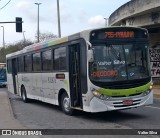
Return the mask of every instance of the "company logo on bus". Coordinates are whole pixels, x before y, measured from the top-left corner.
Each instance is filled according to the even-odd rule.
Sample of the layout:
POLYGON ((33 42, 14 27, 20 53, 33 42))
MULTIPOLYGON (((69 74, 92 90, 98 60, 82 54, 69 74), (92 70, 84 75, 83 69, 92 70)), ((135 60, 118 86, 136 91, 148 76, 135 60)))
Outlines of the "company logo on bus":
POLYGON ((134 38, 134 32, 132 31, 124 31, 126 32, 122 31, 124 32, 105 32, 105 38, 134 38))

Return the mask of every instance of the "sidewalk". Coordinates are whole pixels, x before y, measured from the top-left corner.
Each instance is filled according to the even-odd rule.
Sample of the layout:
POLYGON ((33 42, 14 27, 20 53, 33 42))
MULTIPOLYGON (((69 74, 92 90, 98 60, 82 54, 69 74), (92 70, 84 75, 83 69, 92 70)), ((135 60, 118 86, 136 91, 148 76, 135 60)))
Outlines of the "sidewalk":
POLYGON ((160 88, 153 88, 154 97, 159 98, 160 98, 160 88))
MULTIPOLYGON (((22 125, 18 120, 14 118, 12 110, 9 99, 8 100, 8 95, 7 91, 3 90, 0 89, 0 129, 28 129, 22 125)), ((27 138, 39 138, 36 136, 0 136, 0 138, 22 138, 20 137, 27 138)))

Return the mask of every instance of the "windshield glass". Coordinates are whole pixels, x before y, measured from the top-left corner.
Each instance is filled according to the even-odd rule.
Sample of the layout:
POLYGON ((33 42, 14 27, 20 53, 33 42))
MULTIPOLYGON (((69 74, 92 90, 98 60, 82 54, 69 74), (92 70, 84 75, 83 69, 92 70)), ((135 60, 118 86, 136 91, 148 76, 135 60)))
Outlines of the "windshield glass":
POLYGON ((147 78, 149 75, 148 58, 148 49, 146 44, 105 44, 93 45, 94 53, 94 61, 90 63, 90 76, 91 80, 96 81, 106 82, 119 81, 141 79, 147 78))
POLYGON ((6 69, 4 68, 0 68, 0 80, 2 80, 6 79, 6 69))

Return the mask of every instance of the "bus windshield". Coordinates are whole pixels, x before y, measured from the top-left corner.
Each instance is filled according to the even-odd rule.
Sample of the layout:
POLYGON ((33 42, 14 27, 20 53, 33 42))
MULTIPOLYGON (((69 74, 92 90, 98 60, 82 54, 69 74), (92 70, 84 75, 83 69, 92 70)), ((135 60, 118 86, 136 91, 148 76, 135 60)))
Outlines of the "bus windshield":
POLYGON ((6 80, 6 68, 4 67, 0 67, 0 82, 2 80, 6 80))
POLYGON ((107 44, 99 44, 93 45, 94 55, 94 61, 90 63, 90 67, 89 70, 90 74, 90 78, 92 81, 107 82, 123 81, 128 80, 144 79, 149 77, 149 73, 148 56, 148 47, 146 43, 138 43, 118 44, 109 44, 105 43, 107 44))

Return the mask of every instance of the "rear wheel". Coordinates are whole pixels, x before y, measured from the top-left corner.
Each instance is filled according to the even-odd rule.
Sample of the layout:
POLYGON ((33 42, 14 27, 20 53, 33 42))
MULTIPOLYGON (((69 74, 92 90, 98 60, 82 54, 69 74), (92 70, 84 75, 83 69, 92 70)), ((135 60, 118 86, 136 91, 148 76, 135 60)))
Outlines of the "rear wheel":
POLYGON ((71 108, 70 100, 69 96, 65 93, 63 93, 61 99, 61 107, 64 113, 68 115, 72 115, 74 110, 71 108))
POLYGON ((29 100, 27 97, 25 88, 24 85, 21 89, 21 95, 23 102, 27 103, 29 100))

